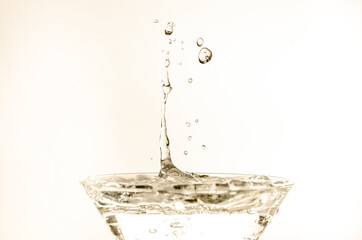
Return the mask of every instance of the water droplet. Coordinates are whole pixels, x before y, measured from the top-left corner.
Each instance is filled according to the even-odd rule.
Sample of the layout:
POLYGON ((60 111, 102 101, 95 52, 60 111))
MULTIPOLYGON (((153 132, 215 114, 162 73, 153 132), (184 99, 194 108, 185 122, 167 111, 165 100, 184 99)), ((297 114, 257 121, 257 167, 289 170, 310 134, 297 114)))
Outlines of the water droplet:
POLYGON ((167 58, 165 61, 165 67, 168 68, 170 64, 170 60, 167 58))
POLYGON ((173 22, 168 22, 168 23, 165 29, 165 34, 167 35, 171 35, 173 32, 173 27, 175 26, 173 22))
POLYGON ((186 149, 184 152, 184 155, 188 155, 188 151, 186 149))
POLYGON ((191 78, 189 78, 188 81, 190 83, 192 83, 193 79, 191 78))
POLYGON ((189 142, 190 141, 192 140, 192 136, 190 136, 187 138, 189 142))
POLYGON ((199 53, 199 62, 203 64, 204 64, 210 61, 212 57, 212 51, 205 47, 201 49, 199 53))
POLYGON ((174 37, 173 42, 176 42, 176 38, 175 39, 174 37))
POLYGON ((186 126, 189 127, 191 126, 191 123, 190 122, 186 122, 186 126))
POLYGON ((149 229, 149 232, 152 233, 156 233, 158 231, 155 229, 149 229))
POLYGON ((185 48, 181 48, 182 52, 184 49, 185 48))
POLYGON ((160 21, 158 19, 154 19, 153 22, 154 23, 158 23, 160 21))
POLYGON ((197 46, 201 47, 202 46, 204 42, 203 38, 199 37, 201 38, 198 38, 196 42, 197 44, 197 46))
POLYGON ((181 44, 185 43, 183 42, 185 41, 181 41, 181 44))
POLYGON ((195 119, 195 123, 198 123, 200 121, 197 119, 195 119))
POLYGON ((153 159, 154 158, 150 158, 151 162, 153 159))
POLYGON ((204 145, 203 144, 201 148, 204 150, 206 149, 206 146, 204 145))
POLYGON ((170 44, 172 44, 172 39, 169 39, 168 42, 170 44))

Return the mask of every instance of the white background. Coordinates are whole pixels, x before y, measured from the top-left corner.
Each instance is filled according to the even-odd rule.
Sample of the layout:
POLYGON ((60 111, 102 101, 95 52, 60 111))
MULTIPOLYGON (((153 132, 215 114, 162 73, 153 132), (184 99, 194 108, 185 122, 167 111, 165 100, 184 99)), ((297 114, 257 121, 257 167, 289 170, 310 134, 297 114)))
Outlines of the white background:
POLYGON ((104 173, 158 171, 161 88, 164 57, 160 49, 169 49, 171 53, 170 78, 174 89, 171 93, 167 112, 172 154, 175 164, 184 170, 203 172, 225 172, 266 174, 292 178, 297 183, 282 205, 280 211, 261 238, 267 240, 362 239, 362 179, 361 175, 362 147, 361 2, 336 0, 332 1, 266 1, 112 1, 106 0, 40 1, 0 0, 0 239, 13 240, 114 239, 78 182, 84 176, 104 173), (213 53, 212 61, 204 65, 198 64, 196 40, 201 35, 213 53), (170 45, 162 30, 169 20, 176 22, 174 35, 176 42, 170 45), (184 125, 187 121, 193 122, 189 129, 184 125), (194 79, 192 84, 186 83, 189 76, 194 79), (188 135, 194 136, 190 143, 186 139, 188 135), (158 24, 153 23, 154 18, 160 19, 158 24), (207 146, 206 150, 201 149, 202 143, 207 146), (187 148, 189 156, 182 155, 187 148), (181 51, 181 39, 185 50, 181 51))

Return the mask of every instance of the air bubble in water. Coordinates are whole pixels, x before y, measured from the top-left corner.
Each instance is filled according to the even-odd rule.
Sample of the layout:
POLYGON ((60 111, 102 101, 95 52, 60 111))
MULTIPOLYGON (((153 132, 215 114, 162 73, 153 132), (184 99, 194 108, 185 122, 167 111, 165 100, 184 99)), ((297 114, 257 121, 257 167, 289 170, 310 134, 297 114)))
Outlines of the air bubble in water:
POLYGON ((197 44, 197 46, 201 47, 202 46, 204 42, 203 38, 199 37, 201 38, 198 38, 196 42, 197 44))
POLYGON ((176 38, 175 39, 174 37, 173 42, 176 42, 176 38))
POLYGON ((172 44, 172 39, 169 39, 168 42, 170 44, 172 44))
POLYGON ((206 146, 204 145, 203 144, 201 148, 204 150, 206 149, 206 146))
POLYGON ((203 64, 204 64, 210 61, 212 57, 212 51, 205 47, 201 49, 199 53, 199 62, 203 64))
POLYGON ((170 227, 175 228, 183 228, 183 225, 179 222, 172 222, 170 225, 170 227))
POLYGON ((189 78, 188 81, 190 83, 192 83, 193 79, 191 78, 189 78))
POLYGON ((184 152, 184 155, 188 155, 188 151, 186 149, 184 152))
POLYGON ((149 229, 149 232, 152 233, 156 233, 158 231, 155 229, 149 229))
POLYGON ((181 211, 185 210, 185 205, 181 202, 175 202, 174 205, 175 209, 181 211))
POLYGON ((168 23, 165 29, 165 34, 167 35, 171 35, 173 32, 174 23, 172 22, 168 22, 168 23))
POLYGON ((189 127, 191 126, 191 123, 190 122, 186 122, 186 126, 189 127))
POLYGON ((195 123, 198 123, 200 121, 197 119, 195 119, 195 123))
POLYGON ((189 136, 188 139, 188 141, 191 141, 192 140, 192 136, 189 136))
POLYGON ((154 23, 158 23, 160 21, 158 19, 154 19, 153 22, 154 23))

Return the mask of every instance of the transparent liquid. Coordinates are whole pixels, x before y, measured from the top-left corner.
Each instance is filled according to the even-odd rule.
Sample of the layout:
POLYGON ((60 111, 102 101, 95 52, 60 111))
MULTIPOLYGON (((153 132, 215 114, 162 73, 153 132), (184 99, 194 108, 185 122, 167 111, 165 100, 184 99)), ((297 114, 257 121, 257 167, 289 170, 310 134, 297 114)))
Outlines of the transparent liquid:
POLYGON ((289 180, 282 178, 251 175, 198 175, 198 184, 192 179, 180 177, 170 177, 166 179, 156 177, 152 174, 117 174, 94 177, 86 179, 83 183, 88 194, 91 198, 111 230, 118 239, 148 239, 152 238, 163 239, 216 239, 215 236, 221 236, 227 233, 228 239, 257 239, 262 233, 272 218, 278 211, 279 206, 292 186, 289 180))
POLYGON ((229 240, 236 240, 245 239, 252 240, 257 239, 261 235, 268 223, 266 216, 257 214, 205 214, 183 215, 136 215, 116 213, 102 215, 116 238, 120 240, 144 240, 148 239, 163 240, 178 239, 199 240, 222 239, 226 237, 229 240))

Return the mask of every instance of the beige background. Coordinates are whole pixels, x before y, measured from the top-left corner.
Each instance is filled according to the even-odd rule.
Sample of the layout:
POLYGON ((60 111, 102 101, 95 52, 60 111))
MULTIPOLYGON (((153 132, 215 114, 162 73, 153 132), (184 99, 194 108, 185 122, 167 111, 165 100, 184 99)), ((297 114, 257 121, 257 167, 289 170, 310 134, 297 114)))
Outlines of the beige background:
POLYGON ((281 0, 237 1, 177 1, 41 0, 28 1, 12 0, 0 0, 0 239, 13 240, 113 239, 98 213, 86 196, 78 181, 83 176, 104 173, 158 171, 158 144, 160 117, 162 65, 164 60, 161 49, 171 49, 170 76, 174 89, 170 95, 168 117, 170 139, 174 161, 181 168, 189 171, 255 173, 284 176, 294 179, 297 183, 264 235, 264 240, 320 240, 361 239, 362 197, 361 163, 362 159, 361 8, 359 1, 337 0, 286 1, 281 0), (198 48, 195 43, 198 36, 205 38, 205 45, 213 51, 214 57, 210 63, 202 65, 197 62, 198 48), (162 32, 165 25, 170 19, 176 23, 174 35, 176 42, 170 45, 162 32), (200 119, 199 123, 186 128, 185 122, 200 119), (189 76, 195 80, 192 84, 186 83, 189 76), (190 143, 186 141, 188 134, 194 137, 190 143), (187 156, 182 155, 185 148, 191 153, 187 156), (186 50, 180 51, 182 39, 186 50), (200 147, 203 143, 208 147, 203 151, 200 147), (154 18, 160 19, 158 24, 153 23, 154 18))

